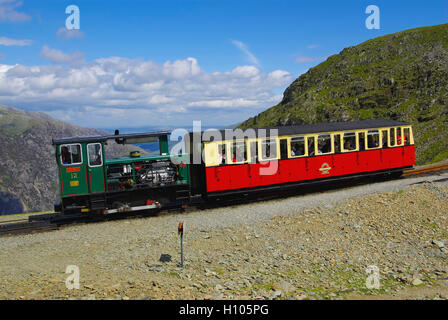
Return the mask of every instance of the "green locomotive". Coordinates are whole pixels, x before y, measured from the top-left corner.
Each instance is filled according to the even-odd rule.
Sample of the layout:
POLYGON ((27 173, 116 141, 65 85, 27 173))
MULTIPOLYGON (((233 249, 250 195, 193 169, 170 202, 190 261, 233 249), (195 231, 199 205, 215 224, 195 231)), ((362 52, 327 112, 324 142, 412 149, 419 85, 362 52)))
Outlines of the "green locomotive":
POLYGON ((159 132, 136 134, 120 134, 116 130, 115 135, 88 137, 80 137, 53 139, 59 179, 60 191, 60 202, 55 205, 55 212, 66 214, 86 213, 99 214, 112 214, 122 212, 156 209, 168 205, 181 205, 190 201, 190 173, 187 154, 170 155, 168 148, 168 136, 171 132, 159 132), (105 145, 110 139, 119 144, 133 144, 159 141, 160 155, 142 155, 138 152, 131 152, 129 156, 120 158, 106 159, 105 154, 105 145))

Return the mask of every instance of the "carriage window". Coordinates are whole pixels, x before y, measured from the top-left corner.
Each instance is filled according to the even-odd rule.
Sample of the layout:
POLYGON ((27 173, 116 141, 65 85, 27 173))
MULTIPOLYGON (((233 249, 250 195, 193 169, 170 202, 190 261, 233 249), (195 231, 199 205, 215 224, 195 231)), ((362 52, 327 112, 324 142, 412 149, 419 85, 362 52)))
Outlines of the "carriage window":
POLYGON ((219 157, 220 165, 222 165, 226 164, 226 145, 224 144, 218 144, 218 153, 219 157))
POLYGON ((396 132, 395 128, 391 128, 390 131, 390 146, 395 146, 396 144, 396 132))
POLYGON ((255 141, 251 141, 250 144, 250 163, 256 163, 257 161, 257 142, 255 141))
POLYGON ((406 145, 410 145, 411 141, 410 143, 410 128, 405 128, 403 129, 404 143, 406 145))
POLYGON ((356 133, 354 132, 350 133, 344 133, 343 138, 343 143, 344 151, 353 151, 357 149, 356 146, 356 133))
POLYGON ((232 163, 236 163, 245 162, 247 161, 247 146, 245 141, 240 141, 236 142, 231 142, 231 147, 232 163))
POLYGON ((61 163, 65 165, 71 165, 80 164, 82 163, 81 146, 80 144, 73 144, 69 145, 62 145, 61 148, 61 163))
POLYGON ((402 128, 400 127, 398 128, 396 128, 397 142, 397 146, 400 145, 402 145, 403 142, 402 137, 402 128))
POLYGON ((315 137, 308 137, 307 141, 308 145, 308 156, 314 156, 315 154, 315 137))
POLYGON ((382 143, 381 147, 383 148, 387 148, 388 146, 388 131, 386 130, 382 130, 382 143))
POLYGON ((262 151, 261 155, 261 159, 265 160, 276 159, 277 157, 277 141, 274 139, 266 139, 261 141, 261 147, 262 151))
POLYGON ((368 149, 374 149, 379 147, 379 131, 377 130, 372 130, 367 132, 367 139, 368 149))
POLYGON ((334 136, 334 151, 335 153, 339 153, 341 152, 341 148, 340 143, 341 135, 339 134, 335 135, 334 136))
POLYGON ((305 156, 305 138, 302 136, 298 137, 295 137, 291 138, 291 157, 305 156))
POLYGON ((102 155, 101 144, 99 143, 96 143, 92 144, 88 144, 87 147, 89 166, 93 167, 96 166, 102 166, 103 162, 102 159, 102 155))
POLYGON ((327 134, 329 135, 319 135, 318 138, 318 154, 324 154, 331 153, 331 135, 327 134))

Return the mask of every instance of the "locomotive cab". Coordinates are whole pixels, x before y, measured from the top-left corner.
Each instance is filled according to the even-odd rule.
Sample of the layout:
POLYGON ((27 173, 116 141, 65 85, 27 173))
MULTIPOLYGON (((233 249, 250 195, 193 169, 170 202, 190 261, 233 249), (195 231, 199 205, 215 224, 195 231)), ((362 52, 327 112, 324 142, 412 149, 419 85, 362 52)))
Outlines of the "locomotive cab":
POLYGON ((101 192, 105 192, 104 169, 104 161, 103 157, 104 151, 104 142, 95 142, 91 143, 70 143, 57 145, 56 150, 56 158, 58 163, 61 186, 61 196, 67 196, 101 192))

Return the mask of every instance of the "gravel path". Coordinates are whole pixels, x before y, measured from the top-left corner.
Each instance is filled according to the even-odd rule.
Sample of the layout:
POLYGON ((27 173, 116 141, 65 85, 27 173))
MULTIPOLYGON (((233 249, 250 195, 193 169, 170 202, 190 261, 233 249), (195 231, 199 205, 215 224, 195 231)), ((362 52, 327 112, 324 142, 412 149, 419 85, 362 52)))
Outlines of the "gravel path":
MULTIPOLYGON (((175 215, 165 220, 170 224, 175 224, 180 219, 185 221, 186 225, 201 228, 205 228, 224 227, 238 225, 250 225, 260 221, 265 221, 269 219, 273 216, 285 216, 294 215, 308 208, 332 206, 342 203, 351 198, 359 198, 366 195, 378 192, 395 192, 406 189, 411 185, 424 181, 431 181, 448 178, 448 173, 443 173, 437 175, 395 180, 362 185, 349 188, 331 190, 320 193, 319 192, 278 200, 265 201, 260 203, 255 203, 195 212, 188 215, 175 215)), ((448 182, 440 182, 444 185, 448 185, 448 182)))
MULTIPOLYGON (((343 298, 352 295, 393 294, 405 286, 428 286, 436 288, 438 283, 447 277, 448 201, 448 182, 414 184, 420 182, 448 178, 448 173, 437 175, 388 181, 243 205, 138 219, 106 222, 68 227, 58 231, 28 235, 0 238, 0 298, 11 299, 217 299, 225 298, 262 299, 284 298, 303 299, 343 298), (366 269, 369 265, 375 265, 380 269, 381 287, 377 290, 368 290, 365 285, 366 269), (69 274, 65 273, 67 265, 76 265, 80 271, 80 289, 68 290, 64 283, 69 274), (178 268, 179 242, 176 232, 180 220, 185 222, 185 268, 178 268), (159 262, 161 254, 170 255, 171 261, 159 262)), ((448 293, 442 290, 433 296, 423 295, 416 298, 446 298, 448 293)))

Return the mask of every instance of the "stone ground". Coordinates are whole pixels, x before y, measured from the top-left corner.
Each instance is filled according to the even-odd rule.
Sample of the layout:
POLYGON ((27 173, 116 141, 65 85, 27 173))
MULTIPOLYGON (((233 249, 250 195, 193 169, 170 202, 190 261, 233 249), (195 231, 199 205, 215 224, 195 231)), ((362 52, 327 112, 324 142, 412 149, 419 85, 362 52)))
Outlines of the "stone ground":
POLYGON ((448 183, 434 181, 446 175, 381 182, 243 205, 150 217, 72 226, 56 231, 0 238, 0 299, 300 299, 448 299, 448 183), (71 290, 65 287, 67 265, 76 265, 80 271, 80 288, 71 290), (179 239, 177 235, 177 225, 180 220, 185 221, 185 267, 179 268, 179 239), (365 271, 371 265, 379 269, 379 289, 367 289, 366 281, 374 276, 365 271), (168 262, 158 261, 162 254, 171 256, 168 262))

